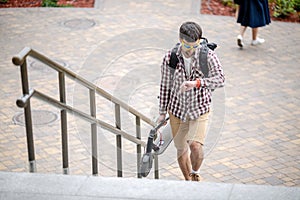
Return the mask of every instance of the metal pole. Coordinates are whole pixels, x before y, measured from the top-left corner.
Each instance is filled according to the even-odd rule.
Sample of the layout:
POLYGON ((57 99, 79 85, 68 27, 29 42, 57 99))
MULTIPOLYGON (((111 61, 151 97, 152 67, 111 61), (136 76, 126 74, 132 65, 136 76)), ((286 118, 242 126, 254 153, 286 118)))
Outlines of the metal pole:
MULTIPOLYGON (((139 144, 138 143, 136 147, 137 153, 137 176, 138 178, 142 178, 140 171, 141 154, 141 145, 139 144)), ((136 138, 140 140, 141 138, 141 122, 140 117, 136 116, 136 138)))
MULTIPOLYGON (((34 147, 33 130, 32 124, 31 107, 30 100, 29 98, 27 106, 24 108, 24 112, 26 128, 27 147, 28 151, 29 167, 29 171, 32 172, 36 172, 36 168, 35 153, 34 147)), ((22 86, 23 96, 28 95, 29 93, 29 87, 27 69, 27 65, 26 58, 25 60, 22 64, 20 70, 21 70, 21 74, 22 86)))
MULTIPOLYGON (((91 126, 91 135, 92 153, 92 174, 94 175, 98 175, 98 162, 97 137, 97 125, 96 123, 92 123, 91 126)), ((96 118, 96 103, 95 90, 90 89, 90 112, 92 117, 96 118)))
MULTIPOLYGON (((117 175, 118 177, 122 177, 122 139, 121 135, 116 135, 117 154, 117 175)), ((119 104, 115 104, 115 112, 116 128, 120 129, 121 131, 121 123, 120 110, 120 106, 119 104)))
MULTIPOLYGON (((69 174, 69 170, 68 153, 68 141, 67 122, 67 111, 66 109, 62 109, 61 112, 61 128, 62 146, 62 150, 63 170, 63 174, 69 174)), ((64 103, 65 105, 66 101, 65 80, 65 76, 63 72, 59 72, 59 86, 60 98, 60 102, 64 103)))
POLYGON ((154 159, 155 171, 154 170, 155 179, 159 179, 159 171, 158 166, 159 168, 158 159, 158 155, 154 155, 154 159))

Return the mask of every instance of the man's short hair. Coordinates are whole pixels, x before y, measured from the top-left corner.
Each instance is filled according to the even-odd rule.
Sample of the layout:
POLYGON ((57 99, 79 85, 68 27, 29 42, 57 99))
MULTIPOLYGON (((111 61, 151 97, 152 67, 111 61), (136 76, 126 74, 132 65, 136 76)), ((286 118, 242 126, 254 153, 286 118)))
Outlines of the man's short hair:
POLYGON ((199 39, 201 39, 202 35, 202 30, 200 26, 197 23, 193 22, 186 22, 182 24, 179 30, 179 35, 180 39, 183 39, 188 42, 194 42, 198 40, 199 39))

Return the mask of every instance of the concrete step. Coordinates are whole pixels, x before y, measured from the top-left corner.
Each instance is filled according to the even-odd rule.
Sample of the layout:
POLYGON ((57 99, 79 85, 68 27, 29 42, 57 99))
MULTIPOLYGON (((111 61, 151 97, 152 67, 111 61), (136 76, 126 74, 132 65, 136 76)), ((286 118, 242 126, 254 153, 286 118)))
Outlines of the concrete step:
POLYGON ((107 200, 118 199, 122 200, 129 199, 147 200, 152 199, 162 199, 166 200, 171 199, 187 199, 236 200, 247 199, 264 200, 268 199, 277 200, 295 200, 300 198, 300 187, 290 187, 255 185, 229 184, 224 183, 196 182, 176 181, 158 180, 127 178, 103 177, 87 176, 27 173, 0 172, 0 200, 19 200, 24 199, 39 200, 62 199, 66 200, 73 199, 77 200, 81 199, 90 200, 107 200))

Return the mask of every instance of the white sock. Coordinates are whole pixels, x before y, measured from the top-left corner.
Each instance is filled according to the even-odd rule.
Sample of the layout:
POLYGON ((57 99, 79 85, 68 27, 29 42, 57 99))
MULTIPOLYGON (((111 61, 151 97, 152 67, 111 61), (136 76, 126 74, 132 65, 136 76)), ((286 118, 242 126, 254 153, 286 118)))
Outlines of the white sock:
POLYGON ((195 172, 192 168, 192 173, 195 174, 199 174, 200 173, 200 169, 199 169, 196 171, 195 172))

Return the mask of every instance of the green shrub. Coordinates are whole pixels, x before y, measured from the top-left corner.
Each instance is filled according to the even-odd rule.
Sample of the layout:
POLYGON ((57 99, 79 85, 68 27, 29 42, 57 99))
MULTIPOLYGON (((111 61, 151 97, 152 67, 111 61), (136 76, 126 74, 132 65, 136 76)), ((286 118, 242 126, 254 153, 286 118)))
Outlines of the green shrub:
POLYGON ((59 5, 57 4, 58 0, 43 0, 42 3, 42 7, 73 7, 70 5, 59 5))
POLYGON ((274 0, 275 4, 273 16, 275 17, 282 18, 289 16, 291 12, 292 13, 295 12, 294 5, 294 1, 296 0, 274 0))
POLYGON ((234 4, 233 5, 233 0, 221 0, 222 4, 226 6, 232 7, 234 4))
POLYGON ((300 10, 300 0, 294 0, 294 8, 298 13, 300 10))
POLYGON ((58 7, 57 2, 57 0, 43 0, 42 3, 42 7, 58 7))
POLYGON ((9 1, 7 0, 0 0, 0 3, 7 3, 9 1))

